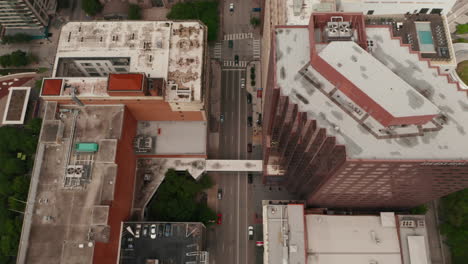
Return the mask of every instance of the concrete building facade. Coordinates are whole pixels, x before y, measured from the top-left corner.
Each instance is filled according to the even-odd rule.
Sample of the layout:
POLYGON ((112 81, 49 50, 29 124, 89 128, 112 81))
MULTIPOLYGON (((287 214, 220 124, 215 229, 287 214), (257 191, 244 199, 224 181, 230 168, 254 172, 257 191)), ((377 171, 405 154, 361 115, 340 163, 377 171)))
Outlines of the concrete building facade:
POLYGON ((2 0, 0 3, 0 25, 2 30, 0 35, 20 33, 25 33, 33 35, 43 35, 45 28, 49 23, 49 16, 55 12, 57 5, 57 0, 2 0))
MULTIPOLYGON (((413 45, 407 44, 395 33, 406 29, 394 27, 399 21, 391 21, 387 24, 374 24, 360 13, 314 13, 307 26, 277 26, 272 34, 269 75, 265 93, 264 116, 264 182, 270 184, 285 184, 290 191, 300 193, 309 205, 329 207, 366 207, 409 208, 468 187, 468 156, 463 150, 465 130, 462 120, 467 118, 464 106, 468 104, 465 91, 438 66, 434 58, 424 58, 425 50, 414 51, 415 42, 424 45, 422 34, 418 30, 413 45)), ((446 37, 429 29, 433 46, 446 37)), ((430 53, 446 63, 453 63, 452 57, 444 59, 444 53, 430 53)), ((428 15, 426 23, 435 25, 444 21, 430 22, 434 15, 428 15)), ((403 17, 401 21, 413 19, 410 15, 403 17)))

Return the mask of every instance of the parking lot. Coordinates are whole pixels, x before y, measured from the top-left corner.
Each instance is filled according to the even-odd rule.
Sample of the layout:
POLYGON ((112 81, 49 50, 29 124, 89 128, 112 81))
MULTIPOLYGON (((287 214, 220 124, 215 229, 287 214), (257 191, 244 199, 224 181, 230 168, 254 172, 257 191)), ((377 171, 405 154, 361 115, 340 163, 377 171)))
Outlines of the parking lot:
POLYGON ((199 263, 201 252, 205 250, 205 226, 200 223, 187 223, 147 222, 128 222, 123 224, 121 238, 120 259, 120 263, 125 264, 145 264, 147 260, 157 260, 161 263, 175 264, 188 262, 199 263))

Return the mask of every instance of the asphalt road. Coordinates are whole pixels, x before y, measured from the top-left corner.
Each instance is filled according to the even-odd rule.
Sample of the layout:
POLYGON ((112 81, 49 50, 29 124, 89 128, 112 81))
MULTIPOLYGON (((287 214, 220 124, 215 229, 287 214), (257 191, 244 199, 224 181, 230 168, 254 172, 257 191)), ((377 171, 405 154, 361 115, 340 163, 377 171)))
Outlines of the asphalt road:
MULTIPOLYGON (((251 186, 247 181, 247 173, 220 173, 217 179, 218 188, 222 189, 223 193, 223 198, 217 201, 216 207, 216 211, 222 214, 222 224, 215 227, 212 235, 212 241, 216 242, 210 246, 211 250, 210 263, 237 264, 241 264, 254 263, 254 241, 248 241, 248 226, 253 224, 252 208, 249 199, 252 199, 251 186)), ((246 89, 240 87, 240 79, 245 77, 245 70, 240 70, 223 70, 222 75, 221 98, 221 112, 224 116, 224 121, 220 125, 220 136, 219 159, 249 159, 250 155, 247 151, 247 144, 251 142, 251 136, 252 130, 247 124, 247 116, 252 114, 251 105, 247 103, 246 89)))
POLYGON ((225 34, 240 33, 244 33, 251 32, 250 19, 251 12, 252 6, 251 0, 224 0, 223 5, 224 5, 223 10, 223 23, 224 21, 223 32, 225 34), (232 2, 234 5, 234 11, 229 11, 229 6, 232 2))

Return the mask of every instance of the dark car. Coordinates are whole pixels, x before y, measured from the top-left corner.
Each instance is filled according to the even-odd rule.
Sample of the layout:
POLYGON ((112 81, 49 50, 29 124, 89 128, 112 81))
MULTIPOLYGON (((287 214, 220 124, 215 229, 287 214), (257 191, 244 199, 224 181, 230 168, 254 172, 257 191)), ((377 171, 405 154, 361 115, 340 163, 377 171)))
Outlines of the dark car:
POLYGON ((247 150, 248 152, 252 152, 252 145, 253 144, 249 143, 247 145, 247 150))
POLYGON ((249 93, 247 93, 247 103, 250 104, 252 103, 252 95, 249 93))
POLYGON ((240 56, 236 55, 234 57, 235 64, 238 65, 239 63, 239 57, 240 56))
POLYGON ((224 121, 224 116, 222 113, 220 116, 220 122, 223 123, 224 121))
POLYGON ((169 237, 170 236, 172 232, 171 233, 172 229, 171 231, 172 228, 171 224, 167 223, 166 222, 165 227, 164 236, 167 237, 169 237))
POLYGON ((248 176, 248 183, 251 184, 253 183, 253 174, 249 173, 248 176))
POLYGON ((229 40, 228 43, 229 48, 233 48, 234 44, 233 40, 229 40))
POLYGON ((163 232, 164 228, 162 224, 159 224, 158 227, 158 231, 157 235, 158 237, 162 237, 163 236, 163 232))
POLYGON ((218 199, 221 200, 223 195, 222 189, 218 189, 217 196, 218 199))
POLYGON ((258 114, 258 115, 257 123, 260 127, 262 123, 262 114, 258 114))
POLYGON ((253 120, 251 116, 250 115, 247 119, 248 126, 252 127, 252 121, 253 123, 252 119, 253 120))

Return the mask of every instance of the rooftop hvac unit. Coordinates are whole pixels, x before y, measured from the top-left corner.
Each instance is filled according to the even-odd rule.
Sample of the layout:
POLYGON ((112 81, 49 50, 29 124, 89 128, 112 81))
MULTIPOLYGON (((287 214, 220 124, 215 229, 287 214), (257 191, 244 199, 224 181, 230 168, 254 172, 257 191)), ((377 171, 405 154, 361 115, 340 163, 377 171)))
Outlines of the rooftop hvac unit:
POLYGON ((425 221, 423 219, 419 219, 417 222, 417 226, 423 228, 425 227, 425 221))
POLYGON ((400 223, 400 227, 405 228, 412 228, 416 227, 416 224, 414 220, 401 220, 400 223))
POLYGON ((327 26, 328 37, 339 37, 339 23, 337 22, 329 22, 328 21, 327 26))
POLYGON ((82 177, 84 172, 84 168, 83 165, 69 165, 66 170, 66 177, 76 178, 80 178, 82 177))

